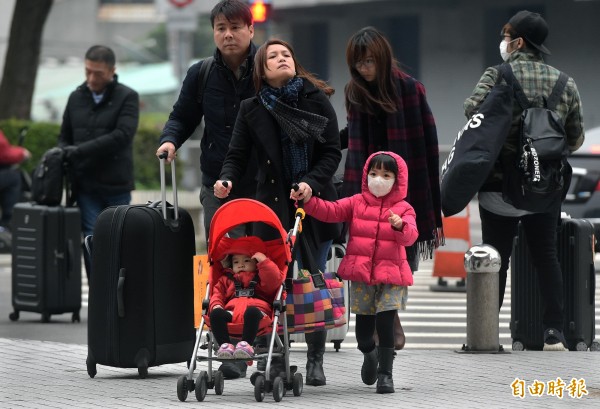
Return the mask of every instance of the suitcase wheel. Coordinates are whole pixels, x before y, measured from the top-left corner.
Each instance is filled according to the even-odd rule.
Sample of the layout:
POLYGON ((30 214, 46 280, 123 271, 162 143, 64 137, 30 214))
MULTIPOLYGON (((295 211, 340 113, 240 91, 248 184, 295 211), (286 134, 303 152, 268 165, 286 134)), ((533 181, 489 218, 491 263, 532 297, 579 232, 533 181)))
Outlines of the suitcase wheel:
POLYGON ((514 341, 512 345, 512 350, 515 351, 524 351, 524 345, 522 342, 518 341, 514 341))
POLYGON ((87 371, 90 378, 94 378, 97 373, 96 364, 92 362, 90 358, 88 357, 86 360, 87 371))
POLYGON ((596 341, 593 341, 590 346, 590 351, 600 351, 600 343, 596 341))
POLYGON ((72 322, 81 322, 80 318, 80 314, 79 311, 75 311, 77 312, 73 312, 72 318, 72 322))
POLYGON ((581 341, 576 344, 575 349, 577 351, 587 351, 588 349, 588 347, 586 343, 582 341, 581 341))
POLYGON ((142 379, 144 379, 147 377, 148 373, 148 367, 146 366, 142 366, 144 367, 139 367, 138 370, 139 377, 142 379))
POLYGON ((18 320, 20 316, 19 311, 15 310, 15 311, 9 314, 9 319, 14 322, 18 320))
POLYGON ((43 312, 41 318, 42 322, 45 323, 51 322, 50 321, 51 314, 47 312, 43 312))
POLYGON ((333 341, 335 351, 338 352, 341 347, 341 342, 343 341, 339 340, 333 340, 332 343, 333 341))

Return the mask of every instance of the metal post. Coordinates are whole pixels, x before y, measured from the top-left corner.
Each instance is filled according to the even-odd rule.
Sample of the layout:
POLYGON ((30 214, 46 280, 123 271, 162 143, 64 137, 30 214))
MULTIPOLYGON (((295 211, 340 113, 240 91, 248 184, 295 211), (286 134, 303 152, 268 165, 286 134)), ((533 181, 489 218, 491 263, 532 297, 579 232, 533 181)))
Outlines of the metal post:
POLYGON ((499 352, 501 348, 499 341, 499 273, 501 262, 501 258, 497 250, 492 246, 481 244, 472 247, 465 253, 464 266, 467 273, 466 285, 467 305, 467 344, 462 348, 466 352, 483 352, 492 353, 499 352))

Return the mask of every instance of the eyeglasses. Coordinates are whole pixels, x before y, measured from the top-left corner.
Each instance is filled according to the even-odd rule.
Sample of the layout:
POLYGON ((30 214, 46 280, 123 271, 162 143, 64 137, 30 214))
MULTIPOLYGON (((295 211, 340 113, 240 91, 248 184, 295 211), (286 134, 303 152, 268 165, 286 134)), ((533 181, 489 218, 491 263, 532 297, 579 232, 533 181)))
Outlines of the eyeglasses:
POLYGON ((364 67, 365 68, 369 69, 374 67, 375 65, 375 60, 372 58, 368 58, 364 60, 357 61, 354 66, 358 70, 364 67))

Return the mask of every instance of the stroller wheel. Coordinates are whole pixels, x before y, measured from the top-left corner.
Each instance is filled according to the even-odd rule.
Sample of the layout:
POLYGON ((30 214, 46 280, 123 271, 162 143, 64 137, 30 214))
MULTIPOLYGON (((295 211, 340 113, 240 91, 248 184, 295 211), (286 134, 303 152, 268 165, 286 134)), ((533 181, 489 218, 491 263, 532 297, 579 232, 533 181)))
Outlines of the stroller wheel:
POLYGON ((187 382, 187 375, 183 375, 178 378, 177 385, 177 395, 179 400, 183 402, 186 401, 188 395, 187 382))
POLYGON ((214 375, 214 387, 216 395, 221 395, 223 394, 224 386, 224 375, 222 371, 217 370, 214 375))
POLYGON ((282 378, 278 376, 273 382, 273 397, 276 402, 280 402, 282 399, 284 395, 285 386, 282 378))
POLYGON ((259 375, 255 378, 254 387, 254 392, 255 398, 257 402, 261 402, 264 400, 265 394, 265 377, 260 373, 257 374, 259 375))
POLYGON ((303 388, 303 377, 301 373, 296 372, 293 377, 293 392, 294 396, 299 396, 302 394, 303 388))
POLYGON ((250 381, 252 385, 255 385, 256 378, 261 375, 264 375, 261 372, 257 371, 253 373, 250 378, 250 381))
POLYGON ((208 375, 206 371, 201 371, 196 381, 195 388, 195 394, 198 401, 203 401, 206 395, 208 387, 208 375))

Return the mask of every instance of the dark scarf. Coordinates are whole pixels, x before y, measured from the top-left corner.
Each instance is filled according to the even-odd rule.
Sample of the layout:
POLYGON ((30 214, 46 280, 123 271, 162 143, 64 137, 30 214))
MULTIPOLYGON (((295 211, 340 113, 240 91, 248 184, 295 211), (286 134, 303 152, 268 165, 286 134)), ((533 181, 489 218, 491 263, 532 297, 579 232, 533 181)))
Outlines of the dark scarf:
MULTIPOLYGON (((426 100, 425 90, 422 84, 406 74, 394 72, 394 78, 397 90, 397 100, 398 112, 388 113, 386 121, 388 150, 397 153, 406 161, 409 171, 409 179, 407 200, 415 209, 419 234, 416 244, 422 259, 431 258, 436 247, 444 243, 441 209, 439 178, 439 152, 436 127, 432 113, 426 100)), ((361 187, 363 167, 369 155, 373 153, 375 145, 373 130, 376 119, 352 107, 348 112, 348 151, 342 188, 342 198, 361 192, 361 187)))
POLYGON ((303 80, 299 77, 294 77, 284 86, 280 88, 275 88, 268 86, 263 87, 259 93, 260 101, 276 120, 281 129, 281 139, 286 177, 290 183, 299 181, 308 171, 308 155, 307 142, 314 139, 320 142, 326 142, 322 135, 328 122, 328 118, 312 113, 297 109, 298 95, 303 86, 303 80))

